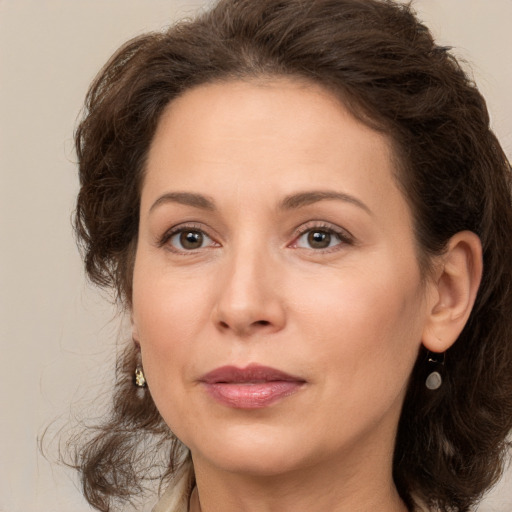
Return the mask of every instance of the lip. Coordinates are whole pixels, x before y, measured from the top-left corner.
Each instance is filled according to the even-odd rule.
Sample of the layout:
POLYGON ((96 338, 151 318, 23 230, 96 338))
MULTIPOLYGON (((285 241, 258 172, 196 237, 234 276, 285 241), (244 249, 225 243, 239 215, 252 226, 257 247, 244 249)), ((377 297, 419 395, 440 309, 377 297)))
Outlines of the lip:
POLYGON ((216 369, 204 375, 200 380, 208 394, 223 405, 233 408, 242 409, 257 409, 266 407, 295 393, 307 382, 301 378, 270 367, 255 364, 251 364, 244 368, 240 368, 233 366, 224 366, 216 369))

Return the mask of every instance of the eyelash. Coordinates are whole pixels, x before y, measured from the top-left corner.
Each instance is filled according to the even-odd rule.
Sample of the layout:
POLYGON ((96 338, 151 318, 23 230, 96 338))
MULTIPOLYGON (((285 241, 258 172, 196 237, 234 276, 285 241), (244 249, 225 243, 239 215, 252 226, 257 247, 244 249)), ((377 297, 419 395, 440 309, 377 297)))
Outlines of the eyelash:
MULTIPOLYGON (((196 224, 185 224, 176 226, 165 232, 163 236, 159 239, 158 244, 159 247, 168 246, 171 251, 182 254, 183 253, 193 253, 196 251, 190 248, 190 250, 182 249, 177 248, 172 246, 169 242, 174 236, 184 233, 200 233, 204 236, 213 241, 213 238, 208 235, 205 230, 204 226, 196 224)), ((195 250, 204 249, 204 247, 200 248, 195 250)))
POLYGON ((310 221, 298 229, 294 234, 294 241, 288 246, 299 249, 303 249, 313 251, 316 253, 326 253, 333 252, 340 249, 340 246, 347 245, 354 245, 355 241, 353 236, 347 231, 329 223, 314 221, 310 221), (307 234, 315 231, 335 236, 339 240, 335 245, 324 248, 316 248, 298 247, 297 244, 300 238, 307 234))
MULTIPOLYGON (((354 245, 355 241, 352 235, 347 231, 328 223, 316 221, 310 221, 296 230, 293 235, 293 242, 286 247, 312 251, 315 253, 326 253, 338 250, 340 245, 354 245), (315 231, 333 235, 339 240, 335 245, 324 248, 298 247, 297 243, 302 236, 315 231)), ((177 225, 167 231, 158 241, 158 247, 163 247, 167 245, 172 252, 183 254, 192 254, 199 250, 212 247, 212 245, 195 249, 180 249, 168 243, 175 236, 184 233, 199 233, 213 242, 217 246, 221 246, 213 238, 209 236, 202 225, 196 224, 177 225)))

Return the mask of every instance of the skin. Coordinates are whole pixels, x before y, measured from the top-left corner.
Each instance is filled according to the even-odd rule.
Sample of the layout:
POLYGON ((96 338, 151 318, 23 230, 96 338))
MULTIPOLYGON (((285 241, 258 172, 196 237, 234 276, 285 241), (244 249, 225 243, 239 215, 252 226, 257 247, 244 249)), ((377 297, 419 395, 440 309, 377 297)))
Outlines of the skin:
MULTIPOLYGON (((391 474, 394 439, 408 379, 421 343, 444 349, 453 341, 453 335, 439 327, 441 320, 448 323, 445 305, 456 306, 464 295, 470 303, 474 293, 453 292, 456 281, 440 271, 435 279, 421 280, 409 206, 396 184, 390 140, 356 120, 336 98, 318 86, 284 79, 246 82, 236 81, 201 86, 187 92, 168 106, 160 121, 149 154, 141 198, 139 235, 134 270, 132 312, 133 337, 140 345, 144 370, 154 401, 169 427, 191 450, 198 485, 189 504, 192 511, 406 511, 397 494, 391 474), (213 400, 199 380, 205 373, 225 365, 244 367, 252 362, 269 366, 302 378, 306 382, 297 392, 261 409, 236 409, 213 400), (182 232, 204 237, 196 248, 182 245, 182 232), (326 249, 310 243, 314 231, 331 240, 326 249), (335 198, 322 196, 296 196, 314 191, 341 195, 335 198), (208 204, 197 200, 197 195, 207 198, 208 204)), ((467 273, 475 267, 467 260, 479 247, 471 235, 453 243, 454 265, 467 273)))

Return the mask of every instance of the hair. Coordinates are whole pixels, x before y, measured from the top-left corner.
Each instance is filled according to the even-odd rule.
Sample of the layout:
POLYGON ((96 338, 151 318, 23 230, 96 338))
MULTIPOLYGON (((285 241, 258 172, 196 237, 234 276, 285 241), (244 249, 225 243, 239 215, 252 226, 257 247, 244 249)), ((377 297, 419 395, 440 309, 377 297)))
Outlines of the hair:
MULTIPOLYGON (((411 6, 384 0, 220 0, 209 9, 162 32, 141 35, 121 47, 99 74, 89 89, 82 119, 75 134, 81 184, 74 223, 89 277, 94 283, 114 290, 121 305, 130 310, 133 266, 138 234, 139 201, 149 146, 163 110, 174 99, 193 87, 218 81, 287 77, 318 83, 336 94, 355 116, 373 128, 386 133, 393 142, 397 164, 396 178, 412 210, 420 266, 426 274, 433 257, 443 253, 452 235, 466 229, 478 234, 483 248, 484 273, 474 308, 461 335, 445 356, 443 387, 434 392, 425 388, 427 351, 420 349, 411 377, 399 424, 393 463, 393 478, 403 500, 412 509, 417 499, 442 511, 467 511, 500 476, 508 450, 507 435, 512 428, 512 241, 511 168, 490 126, 486 103, 449 48, 437 46, 427 28, 417 20, 411 6)), ((155 438, 152 446, 166 457, 159 477, 168 478, 179 469, 186 450, 164 424, 147 390, 141 399, 132 383, 137 354, 131 343, 118 365, 118 379, 111 416, 94 430, 93 436, 75 453, 75 465, 81 471, 84 493, 91 505, 102 511, 112 510, 116 503, 124 503, 142 489, 153 459, 140 456, 140 446, 155 438)))

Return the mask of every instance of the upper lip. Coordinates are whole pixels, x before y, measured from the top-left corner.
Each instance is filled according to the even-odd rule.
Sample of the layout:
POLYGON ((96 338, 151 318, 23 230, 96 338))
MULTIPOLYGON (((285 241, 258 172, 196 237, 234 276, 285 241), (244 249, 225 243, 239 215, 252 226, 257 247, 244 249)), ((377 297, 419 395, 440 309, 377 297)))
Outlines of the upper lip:
POLYGON ((228 365, 220 367, 209 372, 199 380, 207 384, 232 383, 256 383, 277 381, 302 382, 306 381, 301 378, 273 368, 253 363, 243 368, 228 365))

